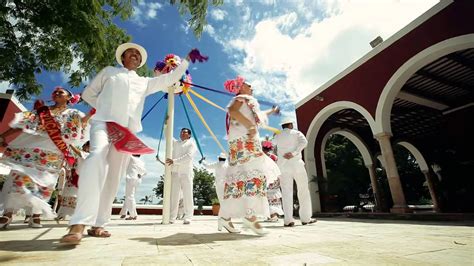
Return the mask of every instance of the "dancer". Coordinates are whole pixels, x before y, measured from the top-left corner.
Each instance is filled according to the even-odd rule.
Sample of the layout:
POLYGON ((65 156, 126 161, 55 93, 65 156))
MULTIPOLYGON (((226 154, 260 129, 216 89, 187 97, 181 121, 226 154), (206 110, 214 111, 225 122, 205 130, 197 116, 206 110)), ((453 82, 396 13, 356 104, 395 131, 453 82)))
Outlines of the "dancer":
MULTIPOLYGON (((203 165, 209 170, 214 171, 215 181, 215 186, 216 192, 219 202, 223 202, 224 198, 224 189, 225 177, 228 166, 226 162, 227 157, 225 153, 221 153, 218 157, 218 161, 214 163, 208 163, 205 161, 203 161, 203 165)), ((232 227, 224 227, 230 233, 238 233, 241 231, 232 227)), ((218 230, 221 231, 223 227, 223 223, 218 221, 218 230)))
POLYGON ((78 170, 80 166, 88 156, 90 147, 90 143, 88 140, 81 148, 75 150, 76 160, 72 168, 68 171, 66 173, 63 183, 58 182, 60 187, 58 196, 59 198, 59 209, 57 213, 56 221, 64 220, 68 216, 72 216, 74 212, 76 206, 78 186, 79 175, 78 170))
MULTIPOLYGON (((282 195, 280 187, 279 177, 276 181, 268 185, 267 197, 269 202, 269 206, 270 216, 266 221, 271 222, 278 222, 278 216, 284 214, 281 201, 282 195)), ((268 156, 276 163, 278 159, 276 155, 272 153, 273 147, 272 142, 268 140, 262 141, 262 148, 264 153, 268 156)))
POLYGON ((260 235, 265 234, 263 229, 257 220, 257 216, 269 217, 269 209, 267 195, 267 184, 275 181, 280 173, 278 167, 269 157, 264 155, 261 145, 257 128, 268 115, 279 111, 277 107, 265 112, 260 111, 258 102, 252 95, 252 88, 242 77, 238 77, 234 80, 227 80, 224 85, 226 90, 236 94, 228 106, 227 127, 228 131, 229 159, 229 166, 225 177, 224 188, 224 198, 221 204, 219 223, 230 232, 235 230, 229 218, 243 218, 244 225, 250 228, 251 230, 260 235))
MULTIPOLYGON (((113 200, 117 192, 120 179, 124 172, 131 154, 149 153, 150 149, 133 134, 142 130, 141 119, 145 97, 159 91, 164 91, 179 80, 188 67, 188 61, 185 60, 171 73, 152 78, 141 77, 137 75, 136 70, 145 64, 147 57, 146 51, 142 46, 132 43, 125 43, 117 47, 115 54, 117 62, 123 68, 118 68, 109 66, 100 71, 83 92, 83 99, 97 110, 91 122, 90 141, 91 145, 90 154, 81 167, 81 175, 75 212, 70 221, 70 228, 69 233, 61 238, 60 243, 76 245, 80 242, 86 225, 91 225, 88 235, 96 237, 109 237, 112 235, 103 228, 110 219, 113 200)), ((199 51, 193 49, 186 58, 193 62, 197 60, 201 62, 208 59, 200 55, 199 51)))
POLYGON ((173 158, 167 158, 166 163, 172 166, 171 172, 172 176, 171 191, 171 200, 170 223, 174 223, 177 217, 180 197, 180 191, 182 191, 184 210, 183 224, 190 224, 194 212, 193 189, 193 180, 194 176, 193 167, 193 158, 197 151, 197 146, 193 139, 191 139, 191 130, 187 128, 182 128, 180 134, 180 141, 173 139, 173 158))
POLYGON ((76 103, 79 98, 67 90, 61 87, 56 87, 52 94, 53 106, 45 106, 39 101, 34 105, 36 110, 18 113, 10 124, 10 129, 0 135, 0 145, 4 144, 6 137, 16 132, 22 132, 19 136, 9 143, 2 158, 3 163, 12 168, 7 178, 6 184, 12 184, 7 189, 4 201, 5 213, 0 219, 0 227, 5 228, 12 222, 12 213, 21 208, 31 208, 31 217, 28 225, 33 228, 42 228, 40 215, 54 217, 53 212, 48 202, 55 187, 64 160, 71 165, 74 161, 70 146, 77 145, 83 141, 83 128, 87 118, 80 111, 68 107, 68 104, 76 103))
POLYGON ((125 200, 122 208, 120 212, 121 218, 125 218, 128 211, 130 216, 124 220, 136 220, 137 218, 136 203, 135 194, 137 187, 141 184, 143 176, 146 175, 145 163, 139 159, 141 155, 137 154, 131 157, 127 170, 126 177, 125 196, 125 200))
POLYGON ((293 128, 293 121, 290 119, 286 119, 282 121, 281 125, 283 129, 282 132, 274 137, 273 142, 277 148, 278 162, 277 162, 282 174, 280 180, 282 194, 284 217, 284 227, 294 227, 293 210, 293 179, 296 183, 298 192, 297 196, 300 206, 299 211, 299 215, 302 225, 312 224, 316 222, 316 219, 311 219, 312 213, 311 200, 308 185, 308 179, 303 160, 301 154, 302 150, 307 146, 307 141, 303 133, 293 128))

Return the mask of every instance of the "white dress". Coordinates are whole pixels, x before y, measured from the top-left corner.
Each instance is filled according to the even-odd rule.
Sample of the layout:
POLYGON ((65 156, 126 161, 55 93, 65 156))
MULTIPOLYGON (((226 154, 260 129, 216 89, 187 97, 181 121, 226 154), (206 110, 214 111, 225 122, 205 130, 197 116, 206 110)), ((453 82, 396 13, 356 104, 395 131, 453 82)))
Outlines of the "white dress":
MULTIPOLYGON (((10 123, 10 127, 22 129, 22 133, 9 144, 4 153, 2 158, 2 162, 10 167, 11 171, 7 177, 6 184, 11 184, 5 192, 4 202, 0 203, 9 212, 14 212, 19 209, 27 207, 32 207, 34 215, 42 213, 47 217, 54 217, 54 214, 48 202, 53 192, 60 172, 63 164, 63 155, 50 138, 40 123, 36 111, 17 113, 14 119, 10 123)), ((76 109, 66 109, 60 113, 52 115, 59 125, 61 131, 60 134, 65 143, 69 145, 79 145, 83 140, 83 129, 81 120, 84 114, 76 109)))
MULTIPOLYGON (((269 217, 269 205, 267 197, 267 185, 276 181, 280 173, 278 167, 270 158, 263 153, 258 132, 253 138, 249 139, 247 135, 248 131, 245 127, 233 119, 229 124, 228 133, 229 155, 229 164, 225 178, 224 189, 224 199, 221 203, 219 216, 226 218, 238 218, 254 216, 269 217)), ((258 102, 254 97, 247 95, 238 95, 231 100, 229 107, 235 100, 243 102, 239 111, 256 126, 259 125, 264 118, 260 111, 258 102)))

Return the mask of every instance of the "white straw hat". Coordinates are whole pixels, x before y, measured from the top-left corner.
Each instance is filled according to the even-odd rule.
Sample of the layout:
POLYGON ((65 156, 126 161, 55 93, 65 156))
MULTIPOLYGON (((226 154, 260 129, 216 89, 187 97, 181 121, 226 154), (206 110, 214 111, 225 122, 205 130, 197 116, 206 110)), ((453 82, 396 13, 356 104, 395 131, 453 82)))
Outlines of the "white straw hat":
POLYGON ((285 125, 283 124, 295 123, 294 120, 295 119, 289 118, 283 118, 280 123, 280 126, 285 125))
POLYGON ((116 60, 119 64, 123 66, 122 60, 121 58, 123 53, 128 49, 133 48, 138 50, 141 56, 141 60, 142 59, 140 64, 139 67, 141 67, 146 63, 147 57, 147 53, 144 47, 134 43, 123 43, 117 47, 115 57, 116 55, 116 60))
POLYGON ((227 157, 225 153, 220 153, 218 157, 219 158, 226 159, 227 157))

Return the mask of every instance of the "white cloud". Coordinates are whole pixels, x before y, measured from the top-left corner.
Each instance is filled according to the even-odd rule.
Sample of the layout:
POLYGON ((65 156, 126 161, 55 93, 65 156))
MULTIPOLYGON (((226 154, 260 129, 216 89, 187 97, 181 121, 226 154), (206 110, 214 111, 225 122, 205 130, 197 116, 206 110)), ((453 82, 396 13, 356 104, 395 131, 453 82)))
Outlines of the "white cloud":
POLYGON ((10 83, 6 81, 1 81, 0 84, 0 93, 4 93, 7 91, 5 90, 12 89, 14 88, 10 85, 10 83))
POLYGON ((226 15, 227 17, 227 12, 221 9, 212 9, 210 13, 212 19, 219 21, 223 20, 226 15))
POLYGON ((159 3, 152 3, 144 1, 140 1, 137 5, 133 6, 133 14, 131 18, 131 22, 132 21, 136 24, 141 27, 145 27, 147 22, 156 18, 157 16, 157 11, 163 8, 163 4, 159 3))
POLYGON ((209 24, 208 24, 204 26, 204 32, 208 33, 212 38, 215 34, 215 30, 213 26, 209 24))
MULTIPOLYGON (((279 102, 289 99, 294 101, 305 96, 336 75, 370 50, 369 42, 379 35, 385 40, 435 4, 437 0, 415 1, 331 1, 327 0, 310 3, 295 1, 287 2, 295 6, 286 8, 293 11, 274 17, 268 17, 259 21, 250 21, 250 7, 246 6, 242 8, 243 17, 241 22, 234 23, 234 27, 238 27, 233 32, 244 32, 233 36, 233 40, 227 42, 224 50, 235 57, 233 67, 236 72, 244 76, 253 83, 256 95, 261 95, 279 102), (308 14, 308 10, 317 10, 319 14, 312 14, 308 14), (247 25, 256 25, 251 30, 247 25), (319 9, 314 9, 312 5, 318 5, 319 9), (311 21, 304 21, 311 17, 311 21)), ((224 37, 216 36, 215 40, 224 45, 224 37)), ((222 33, 216 28, 217 33, 222 33)))

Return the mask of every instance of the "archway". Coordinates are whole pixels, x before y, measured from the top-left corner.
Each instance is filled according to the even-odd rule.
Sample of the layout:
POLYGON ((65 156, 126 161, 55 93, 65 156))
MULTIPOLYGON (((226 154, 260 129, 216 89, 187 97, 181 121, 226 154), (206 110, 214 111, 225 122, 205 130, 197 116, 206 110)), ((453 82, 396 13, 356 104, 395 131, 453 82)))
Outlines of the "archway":
MULTIPOLYGON (((339 135, 349 140, 356 148, 360 154, 363 162, 363 166, 367 169, 369 175, 370 181, 370 186, 372 190, 370 194, 374 196, 375 204, 378 210, 380 210, 381 204, 381 193, 375 172, 375 164, 371 153, 368 147, 360 136, 356 133, 350 130, 346 129, 338 128, 334 128, 326 133, 322 140, 321 145, 321 165, 323 177, 328 181, 328 172, 326 168, 326 161, 325 154, 326 144, 330 136, 335 135, 339 135)), ((359 191, 360 194, 366 194, 368 191, 359 191)))
MULTIPOLYGON (((340 101, 331 104, 322 109, 313 119, 308 129, 306 136, 308 143, 307 147, 304 151, 304 155, 308 177, 314 177, 318 176, 316 168, 317 166, 317 160, 319 163, 319 158, 316 160, 314 152, 316 147, 315 147, 318 135, 325 121, 332 115, 342 110, 347 109, 354 110, 366 120, 372 133, 374 131, 375 121, 368 111, 363 107, 355 103, 347 101, 340 101)), ((320 196, 318 192, 316 194, 312 194, 312 200, 313 212, 321 212, 320 196)), ((310 187, 311 191, 315 191, 319 191, 318 184, 315 182, 311 182, 310 187)))

